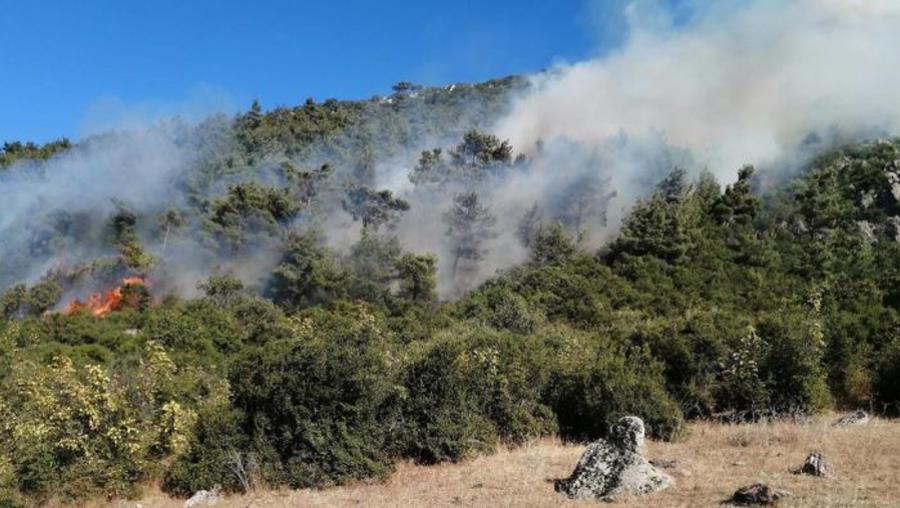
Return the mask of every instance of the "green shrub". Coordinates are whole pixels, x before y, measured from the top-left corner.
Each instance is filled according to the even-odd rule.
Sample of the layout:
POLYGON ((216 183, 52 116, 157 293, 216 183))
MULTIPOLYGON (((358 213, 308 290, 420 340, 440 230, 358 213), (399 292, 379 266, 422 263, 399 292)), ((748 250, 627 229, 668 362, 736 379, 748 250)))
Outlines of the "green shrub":
POLYGON ((95 364, 77 368, 69 358, 58 357, 48 367, 21 361, 3 387, 4 396, 0 401, 0 449, 15 471, 16 489, 38 499, 54 496, 74 499, 90 495, 103 494, 122 496, 136 496, 141 481, 156 471, 161 462, 184 452, 195 414, 172 397, 166 388, 176 376, 177 368, 158 344, 148 343, 138 369, 112 373, 95 364))
POLYGON ((755 327, 751 325, 741 337, 733 343, 729 353, 722 363, 720 382, 716 391, 718 410, 730 412, 736 420, 753 419, 767 411, 770 401, 770 394, 761 368, 767 353, 767 344, 760 336, 755 327))
POLYGON ((610 425, 622 416, 635 415, 644 419, 649 437, 673 438, 682 429, 682 415, 677 405, 665 390, 661 364, 653 359, 648 350, 626 350, 601 337, 561 327, 554 327, 543 332, 546 336, 546 361, 552 365, 545 398, 557 416, 560 432, 563 438, 573 440, 592 440, 605 435, 610 425))
POLYGON ((153 310, 148 314, 142 332, 163 344, 168 349, 182 353, 188 353, 205 357, 216 356, 216 331, 207 328, 201 315, 179 306, 168 306, 153 310))
POLYGON ((239 412, 227 406, 212 406, 200 412, 186 453, 177 460, 167 471, 164 482, 164 489, 175 496, 189 496, 199 490, 206 490, 218 487, 228 492, 245 491, 255 480, 256 466, 253 462, 252 454, 247 453, 248 441, 240 426, 243 418, 239 412))
POLYGON ((658 359, 662 365, 666 389, 677 402, 685 416, 691 418, 706 417, 719 409, 715 393, 721 391, 720 369, 728 348, 726 338, 735 333, 733 329, 741 323, 739 317, 731 313, 701 309, 690 309, 685 312, 667 316, 651 316, 642 312, 620 311, 614 315, 610 334, 638 347, 648 347, 654 358, 658 359))
POLYGON ((406 370, 404 384, 408 394, 404 409, 404 454, 424 463, 459 460, 467 456, 492 450, 499 440, 512 445, 555 431, 554 417, 548 407, 541 402, 540 397, 545 378, 540 367, 540 349, 533 338, 523 338, 478 326, 462 324, 442 333, 414 359, 406 370))
POLYGON ((823 330, 819 321, 799 311, 788 310, 771 315, 764 316, 757 324, 757 331, 768 349, 760 364, 760 374, 766 382, 769 393, 768 411, 778 413, 799 411, 806 412, 815 412, 828 407, 832 402, 826 379, 826 374, 822 365, 824 346, 823 330))
POLYGON ((900 416, 900 341, 894 341, 881 356, 881 359, 877 366, 874 386, 876 407, 887 415, 894 416, 900 416))
POLYGON ((230 377, 234 393, 234 406, 245 414, 243 427, 264 461, 264 474, 272 483, 284 483, 296 488, 327 485, 367 477, 382 477, 391 471, 391 458, 387 453, 387 441, 397 415, 398 393, 389 356, 383 348, 384 338, 373 317, 362 311, 355 316, 319 315, 299 322, 295 338, 272 343, 247 353, 233 368, 230 377))
POLYGON ((402 453, 420 462, 430 464, 445 461, 456 461, 475 453, 492 451, 497 444, 498 438, 496 426, 479 409, 478 395, 467 389, 468 385, 457 377, 459 373, 454 364, 460 352, 453 344, 444 343, 436 346, 407 369, 404 384, 409 394, 404 407, 404 421, 402 453))
POLYGON ((11 460, 7 457, 0 457, 0 507, 5 508, 18 508, 26 505, 24 496, 18 491, 18 480, 14 466, 11 460))

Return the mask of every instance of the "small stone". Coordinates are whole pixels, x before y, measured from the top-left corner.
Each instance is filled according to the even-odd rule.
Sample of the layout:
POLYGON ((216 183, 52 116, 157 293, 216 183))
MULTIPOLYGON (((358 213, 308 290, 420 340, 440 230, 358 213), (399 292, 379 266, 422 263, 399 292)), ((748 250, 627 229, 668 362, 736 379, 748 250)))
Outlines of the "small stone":
POLYGON ((820 452, 814 452, 809 454, 802 467, 794 472, 797 474, 806 474, 814 476, 827 478, 833 476, 833 468, 830 462, 820 452))
POLYGON ((732 496, 732 503, 740 505, 772 505, 779 499, 784 496, 784 493, 775 490, 764 484, 758 483, 752 485, 739 488, 732 496))
POLYGON ((682 463, 677 459, 670 459, 658 458, 656 459, 652 459, 648 462, 652 465, 658 468, 665 469, 670 469, 678 467, 682 463))
POLYGON ((843 416, 836 420, 833 424, 833 426, 844 427, 864 425, 868 423, 870 418, 867 412, 859 410, 851 414, 843 416))

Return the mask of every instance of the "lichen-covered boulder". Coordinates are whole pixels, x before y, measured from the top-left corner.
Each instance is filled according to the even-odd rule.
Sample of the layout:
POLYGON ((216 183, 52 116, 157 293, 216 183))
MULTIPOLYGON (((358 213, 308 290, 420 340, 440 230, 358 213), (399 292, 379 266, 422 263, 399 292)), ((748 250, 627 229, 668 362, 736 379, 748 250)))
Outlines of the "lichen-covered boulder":
POLYGON ((839 427, 843 427, 858 426, 867 424, 870 418, 868 413, 862 410, 859 410, 851 414, 843 416, 836 420, 832 425, 839 427))
POLYGON ((556 481, 555 489, 571 498, 589 498, 610 499, 622 494, 641 495, 655 492, 665 489, 674 483, 673 479, 649 463, 641 454, 644 441, 644 424, 640 418, 630 416, 621 419, 611 426, 609 437, 592 443, 583 454, 570 478, 556 481))

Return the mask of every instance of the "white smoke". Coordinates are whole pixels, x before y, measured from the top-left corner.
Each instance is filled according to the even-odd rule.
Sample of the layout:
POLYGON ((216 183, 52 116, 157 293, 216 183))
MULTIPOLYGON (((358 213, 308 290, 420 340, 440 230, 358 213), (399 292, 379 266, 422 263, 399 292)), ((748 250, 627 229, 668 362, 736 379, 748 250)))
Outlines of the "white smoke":
POLYGON ((85 141, 46 162, 25 162, 0 172, 0 190, 3 196, 2 212, 0 216, 0 257, 5 273, 0 273, 0 284, 14 280, 31 282, 43 276, 49 268, 73 265, 96 256, 109 254, 113 249, 99 240, 105 234, 103 220, 121 203, 133 208, 154 210, 178 204, 168 201, 178 195, 174 191, 177 175, 188 165, 191 158, 189 151, 178 141, 187 128, 177 122, 165 122, 147 130, 109 133, 85 141), (69 233, 62 237, 55 235, 53 229, 66 229, 69 233))
MULTIPOLYGON (((496 123, 491 132, 531 157, 528 166, 478 190, 498 220, 498 238, 491 242, 474 282, 480 282, 500 270, 524 261, 528 255, 514 235, 517 222, 535 202, 550 221, 559 218, 584 183, 600 182, 593 200, 615 190, 605 214, 591 215, 580 226, 588 247, 596 247, 614 235, 626 211, 674 167, 711 170, 724 184, 734 179, 738 168, 749 163, 771 170, 792 168, 809 153, 803 142, 814 137, 849 139, 896 133, 900 118, 900 71, 895 54, 900 45, 900 2, 885 0, 750 0, 695 3, 685 19, 675 22, 677 16, 654 1, 633 1, 624 6, 628 29, 622 47, 596 59, 556 68, 531 78, 532 86, 513 102, 511 111, 496 123)), ((459 293, 459 282, 449 278, 446 260, 450 258, 440 222, 440 212, 449 206, 449 197, 420 196, 396 185, 415 204, 400 226, 400 237, 409 248, 439 253, 441 294, 459 293)))
MULTIPOLYGON (((726 183, 740 166, 750 163, 773 169, 796 161, 809 134, 847 138, 896 133, 900 116, 900 70, 895 53, 900 46, 900 2, 885 0, 729 0, 693 8, 684 19, 649 1, 633 1, 625 7, 629 30, 621 47, 600 57, 533 76, 530 88, 512 101, 511 109, 489 130, 529 156, 529 162, 478 185, 479 197, 497 218, 497 238, 490 242, 476 276, 462 283, 452 278, 452 256, 442 216, 452 203, 452 192, 437 193, 411 185, 407 176, 421 149, 453 146, 459 138, 423 134, 420 148, 374 161, 376 188, 389 188, 412 205, 392 230, 407 250, 439 254, 440 291, 451 296, 528 257, 515 232, 522 215, 536 203, 548 221, 570 215, 574 201, 603 202, 606 210, 588 210, 576 221, 588 247, 595 247, 613 235, 626 211, 673 167, 707 168, 726 183)), ((53 210, 91 211, 104 218, 114 209, 113 199, 124 202, 151 216, 171 207, 178 178, 213 149, 201 140, 183 143, 185 130, 159 127, 88 140, 50 162, 0 173, 0 187, 5 201, 0 217, 0 256, 10 260, 0 266, 18 272, 0 277, 0 284, 14 280, 34 281, 57 263, 75 264, 111 252, 77 251, 89 242, 47 246, 45 258, 17 259, 45 235, 30 226, 53 210)), ((179 243, 170 243, 166 256, 171 270, 178 272, 178 292, 186 294, 217 265, 238 266, 245 280, 260 280, 277 258, 274 248, 257 249, 251 257, 228 261, 203 252, 189 235, 179 243)), ((359 228, 341 208, 339 196, 324 208, 320 222, 330 246, 344 252, 360 238, 359 228)), ((451 129, 460 132, 487 119, 468 115, 467 123, 451 129)), ((330 160, 297 160, 307 169, 330 160)), ((102 235, 102 221, 83 234, 102 235)), ((209 192, 223 192, 226 179, 209 192)))
POLYGON ((900 45, 900 3, 893 0, 755 0, 748 2, 719 2, 710 7, 697 8, 680 27, 661 21, 672 17, 648 14, 648 2, 632 2, 625 11, 631 27, 622 48, 604 57, 557 69, 534 78, 535 91, 517 100, 512 113, 499 122, 494 132, 527 151, 539 140, 551 142, 560 138, 594 145, 622 132, 640 134, 653 130, 662 131, 670 144, 690 148, 696 158, 722 178, 731 178, 736 168, 745 163, 765 164, 789 155, 812 132, 837 127, 846 133, 881 131, 894 133, 900 118, 900 71, 896 53, 900 45))

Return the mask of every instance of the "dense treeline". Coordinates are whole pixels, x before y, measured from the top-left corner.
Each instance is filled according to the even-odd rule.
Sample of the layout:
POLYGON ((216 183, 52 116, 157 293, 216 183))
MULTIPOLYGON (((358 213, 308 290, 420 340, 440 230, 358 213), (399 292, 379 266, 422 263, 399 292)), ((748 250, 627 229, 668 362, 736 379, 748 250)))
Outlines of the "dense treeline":
POLYGON ((40 145, 30 142, 23 143, 18 141, 12 142, 4 142, 2 147, 0 147, 0 171, 16 162, 28 160, 45 160, 57 153, 68 149, 72 146, 71 142, 66 138, 62 138, 57 140, 40 145))
MULTIPOLYGON (((291 150, 321 150, 322 159, 360 157, 358 176, 338 193, 342 208, 362 226, 359 239, 345 254, 324 246, 319 225, 296 220, 318 206, 333 169, 304 170, 282 163, 282 185, 235 181, 212 199, 198 190, 197 210, 169 210, 156 219, 157 234, 174 243, 188 222, 200 222, 208 244, 233 253, 271 243, 278 258, 258 288, 224 272, 202 282, 200 298, 181 299, 155 287, 127 284, 117 310, 100 319, 85 310, 55 312, 67 284, 87 273, 97 281, 150 271, 158 262, 146 251, 139 231, 148 218, 123 205, 96 233, 120 252, 72 273, 54 273, 34 285, 11 285, 0 303, 0 497, 5 504, 33 503, 55 496, 135 496, 142 483, 158 478, 176 496, 217 485, 235 492, 262 485, 319 486, 389 475, 394 462, 405 458, 424 463, 458 460, 553 433, 572 440, 596 439, 622 414, 640 414, 654 438, 678 438, 684 419, 716 417, 736 421, 813 412, 832 407, 866 407, 895 417, 900 409, 900 241, 900 141, 877 141, 831 150, 794 175, 761 175, 746 166, 724 189, 709 172, 692 176, 676 167, 627 213, 617 237, 599 250, 587 249, 574 222, 524 209, 517 233, 530 258, 453 301, 438 300, 435 255, 404 251, 390 225, 411 208, 402 198, 366 185, 365 152, 352 155, 345 122, 361 125, 343 103, 325 103, 262 114, 256 106, 227 133, 242 143, 190 178, 191 189, 210 186, 251 157, 291 150), (305 111, 303 124, 295 124, 296 111, 305 111)), ((464 183, 526 164, 507 143, 475 131, 459 133, 456 148, 424 152, 409 178, 418 186, 463 182, 444 218, 458 272, 478 262, 496 225, 492 213, 464 183)), ((390 102, 373 101, 387 109, 423 90, 401 83, 390 102)))

